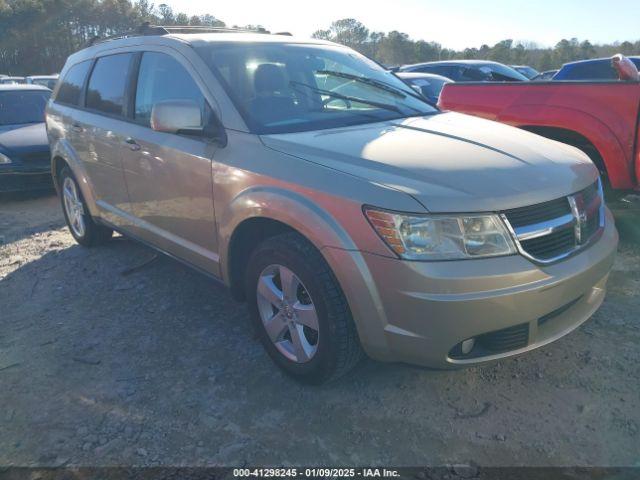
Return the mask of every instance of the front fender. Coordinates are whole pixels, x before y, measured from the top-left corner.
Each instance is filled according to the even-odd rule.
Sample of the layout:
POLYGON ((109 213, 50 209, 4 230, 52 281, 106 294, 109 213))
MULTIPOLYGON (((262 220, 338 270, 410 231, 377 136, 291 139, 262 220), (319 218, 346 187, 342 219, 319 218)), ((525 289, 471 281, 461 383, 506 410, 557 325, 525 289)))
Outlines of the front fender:
POLYGON ((346 231, 331 214, 305 196, 293 191, 270 186, 255 186, 241 192, 231 201, 218 218, 220 238, 220 260, 223 267, 224 281, 229 282, 228 263, 229 248, 232 235, 240 223, 251 218, 266 218, 278 221, 294 229, 303 235, 319 249, 326 247, 333 247, 349 250, 357 250, 356 244, 346 231))
MULTIPOLYGON (((222 214, 219 225, 220 237, 220 259, 225 283, 230 284, 228 253, 233 232, 245 220, 258 217, 276 220, 296 230, 310 241, 320 251, 334 273, 346 297, 353 316, 362 346, 370 356, 384 361, 389 350, 384 333, 387 320, 377 286, 361 251, 356 247, 356 243, 333 215, 308 198, 296 192, 275 187, 262 187, 247 188, 236 196, 222 214)), ((357 210, 358 217, 362 216, 361 211, 357 210)))

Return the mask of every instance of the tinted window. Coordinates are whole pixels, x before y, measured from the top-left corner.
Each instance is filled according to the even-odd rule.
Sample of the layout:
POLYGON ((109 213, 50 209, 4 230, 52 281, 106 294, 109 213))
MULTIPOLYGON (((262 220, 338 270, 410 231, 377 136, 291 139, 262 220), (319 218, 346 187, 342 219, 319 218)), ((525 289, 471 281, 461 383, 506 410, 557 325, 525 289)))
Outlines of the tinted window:
POLYGON ((113 115, 123 115, 127 80, 132 54, 118 54, 104 57, 98 59, 91 75, 88 86, 87 92, 86 107, 92 109, 98 110, 105 113, 113 115))
POLYGON ((477 67, 464 67, 458 79, 460 81, 488 81, 492 79, 490 70, 487 68, 477 67))
POLYGON ((209 110, 205 99, 196 83, 182 65, 176 60, 168 55, 159 53, 145 53, 142 58, 140 66, 135 101, 135 121, 145 125, 150 125, 151 112, 154 105, 159 102, 170 100, 189 100, 194 102, 201 108, 202 118, 206 118, 209 110))
POLYGON ((249 126, 255 133, 282 133, 338 127, 428 114, 438 112, 420 97, 406 84, 394 75, 360 54, 344 47, 325 45, 255 43, 248 44, 237 43, 202 47, 195 49, 200 53, 224 87, 249 126))
POLYGON ((79 105, 83 86, 92 61, 85 61, 71 67, 65 77, 61 85, 57 94, 56 101, 62 103, 69 105, 79 105))
POLYGON ((430 66, 423 66, 411 71, 426 73, 430 73, 444 76, 453 80, 460 80, 460 67, 455 66, 441 65, 432 65, 430 66))
POLYGON ((35 84, 44 86, 50 89, 54 88, 57 81, 58 80, 52 79, 34 79, 32 83, 35 84))
POLYGON ((618 77, 616 70, 612 67, 610 59, 600 61, 588 62, 577 64, 567 68, 566 74, 560 79, 573 80, 616 80, 618 77))
POLYGON ((17 90, 15 91, 0 91, 0 125, 9 125, 20 124, 39 123, 44 121, 44 113, 45 107, 50 95, 49 91, 42 90, 42 91, 17 90))

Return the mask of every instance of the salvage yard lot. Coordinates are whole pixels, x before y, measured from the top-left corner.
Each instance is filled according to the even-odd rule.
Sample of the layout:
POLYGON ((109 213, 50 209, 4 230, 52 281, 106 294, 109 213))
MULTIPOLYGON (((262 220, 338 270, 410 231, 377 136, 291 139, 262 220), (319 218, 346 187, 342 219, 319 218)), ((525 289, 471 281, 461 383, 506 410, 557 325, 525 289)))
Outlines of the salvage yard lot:
POLYGON ((0 199, 0 334, 0 465, 213 465, 271 464, 274 458, 286 458, 291 465, 407 465, 475 462, 484 465, 638 465, 640 454, 640 247, 624 240, 610 278, 607 300, 594 317, 572 334, 548 346, 521 357, 486 366, 456 371, 438 371, 366 361, 341 380, 321 387, 302 386, 285 377, 270 361, 252 330, 245 307, 235 302, 223 287, 171 259, 119 236, 102 248, 86 249, 76 245, 65 227, 57 198, 47 195, 0 199))

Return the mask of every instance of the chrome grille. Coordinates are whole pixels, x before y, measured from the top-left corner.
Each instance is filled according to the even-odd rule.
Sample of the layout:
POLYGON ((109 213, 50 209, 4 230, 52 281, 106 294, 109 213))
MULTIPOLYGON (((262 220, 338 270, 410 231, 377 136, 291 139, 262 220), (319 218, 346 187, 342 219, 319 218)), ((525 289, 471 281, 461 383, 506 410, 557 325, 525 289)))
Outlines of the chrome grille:
POLYGON ((532 206, 513 209, 506 212, 512 227, 517 228, 526 226, 538 223, 566 215, 571 213, 571 209, 566 196, 558 199, 532 206))
POLYGON ((583 248, 596 239, 604 226, 604 204, 601 184, 599 180, 588 187, 572 195, 528 207, 523 207, 504 211, 502 217, 514 236, 519 250, 524 256, 540 263, 550 263, 562 259, 583 248))

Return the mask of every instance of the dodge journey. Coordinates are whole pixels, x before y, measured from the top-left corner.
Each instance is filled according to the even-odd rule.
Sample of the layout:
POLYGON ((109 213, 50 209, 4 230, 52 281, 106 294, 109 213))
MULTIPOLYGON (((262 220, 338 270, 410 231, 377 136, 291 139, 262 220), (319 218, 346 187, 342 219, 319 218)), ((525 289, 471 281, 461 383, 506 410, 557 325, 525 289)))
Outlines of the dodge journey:
POLYGON ((439 110, 392 73, 355 51, 330 42, 262 33, 146 26, 141 31, 99 41, 69 57, 48 106, 46 125, 52 153, 52 170, 70 232, 81 245, 94 246, 109 240, 114 230, 145 243, 227 284, 236 299, 246 301, 265 349, 276 364, 298 380, 319 383, 343 375, 366 354, 375 359, 447 368, 478 364, 520 354, 556 340, 585 322, 602 303, 618 239, 611 213, 605 206, 598 172, 586 155, 576 149, 503 124, 439 110))

